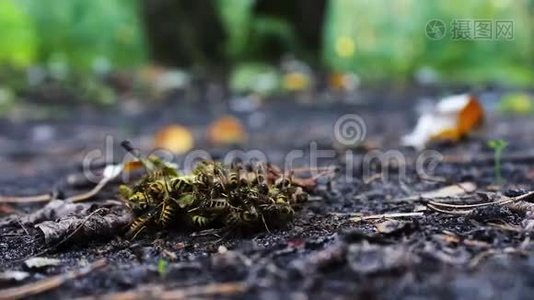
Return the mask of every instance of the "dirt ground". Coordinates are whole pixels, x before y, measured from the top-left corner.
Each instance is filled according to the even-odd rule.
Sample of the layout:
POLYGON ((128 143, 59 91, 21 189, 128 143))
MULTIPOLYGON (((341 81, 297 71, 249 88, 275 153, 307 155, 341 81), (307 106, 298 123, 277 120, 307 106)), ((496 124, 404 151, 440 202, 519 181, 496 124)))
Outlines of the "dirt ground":
MULTIPOLYGON (((343 299, 347 298, 388 299, 521 299, 530 298, 534 290, 534 263, 530 238, 534 217, 529 205, 530 197, 522 207, 498 204, 477 207, 466 212, 448 213, 432 209, 422 193, 465 182, 475 183, 476 190, 460 197, 450 196, 447 203, 485 203, 499 200, 502 195, 514 198, 534 190, 534 119, 530 116, 503 116, 492 110, 494 93, 481 93, 481 102, 488 108, 484 128, 460 143, 434 145, 430 148, 444 156, 429 178, 420 178, 413 163, 420 153, 399 146, 399 138, 410 131, 416 120, 415 105, 422 97, 440 93, 421 91, 398 95, 391 91, 363 94, 359 102, 318 104, 298 103, 284 99, 272 101, 253 111, 234 113, 248 125, 250 137, 244 149, 262 149, 274 164, 282 164, 285 153, 300 148, 308 158, 312 141, 322 150, 335 150, 336 157, 321 160, 320 165, 335 165, 340 173, 332 180, 320 180, 310 200, 299 209, 292 224, 284 228, 253 234, 226 237, 173 230, 143 234, 130 242, 117 233, 115 237, 69 242, 56 247, 45 246, 33 227, 16 222, 0 227, 0 271, 25 271, 30 275, 21 281, 1 279, 1 288, 19 286, 83 267, 100 259, 106 259, 107 265, 32 297, 37 298, 69 298, 134 291, 134 294, 118 294, 114 296, 161 297, 202 297, 259 299, 343 299), (346 150, 335 144, 332 132, 335 119, 347 113, 356 113, 364 118, 367 128, 364 146, 351 150, 356 159, 349 165, 344 157, 346 150), (360 160, 374 148, 400 151, 407 162, 404 166, 388 164, 372 169, 373 173, 366 177, 360 160), (502 171, 506 184, 495 186, 493 152, 485 143, 492 138, 505 138, 510 144, 504 153, 502 171), (57 265, 28 269, 23 260, 37 255, 61 260, 57 265), (354 217, 389 213, 410 213, 407 217, 360 219, 354 217), (159 266, 162 260, 167 262, 164 273, 159 266), (389 177, 371 176, 385 171, 389 177), (164 289, 175 294, 162 294, 164 289)), ((53 120, 17 122, 1 120, 0 152, 0 195, 29 195, 56 191, 68 196, 86 190, 64 184, 67 175, 79 172, 83 157, 91 150, 105 148, 105 136, 113 136, 114 161, 122 161, 123 154, 118 143, 125 138, 143 146, 157 128, 177 121, 190 127, 199 141, 197 146, 218 157, 227 150, 210 147, 202 140, 203 129, 220 112, 233 112, 225 105, 216 108, 205 103, 185 103, 172 100, 139 111, 130 104, 104 111, 92 108, 72 108, 67 116, 53 120)), ((2 213, 34 211, 43 205, 1 205, 2 213)), ((94 201, 113 199, 117 185, 110 185, 94 201)))

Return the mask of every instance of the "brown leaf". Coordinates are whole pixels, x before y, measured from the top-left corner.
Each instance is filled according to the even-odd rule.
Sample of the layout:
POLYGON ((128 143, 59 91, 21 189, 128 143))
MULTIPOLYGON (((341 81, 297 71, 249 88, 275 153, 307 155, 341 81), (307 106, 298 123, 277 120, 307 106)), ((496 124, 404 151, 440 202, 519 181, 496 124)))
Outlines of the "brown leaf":
POLYGON ((104 209, 100 208, 100 213, 93 213, 86 217, 82 217, 74 215, 62 218, 56 221, 45 221, 34 226, 39 229, 42 233, 46 244, 61 243, 67 239, 70 242, 84 240, 92 240, 96 238, 103 238, 115 236, 121 232, 131 221, 132 217, 125 209, 104 209))
POLYGON ((472 182, 464 182, 457 184, 448 186, 435 190, 422 193, 420 197, 429 199, 438 198, 449 197, 461 195, 472 192, 476 191, 476 185, 472 182))

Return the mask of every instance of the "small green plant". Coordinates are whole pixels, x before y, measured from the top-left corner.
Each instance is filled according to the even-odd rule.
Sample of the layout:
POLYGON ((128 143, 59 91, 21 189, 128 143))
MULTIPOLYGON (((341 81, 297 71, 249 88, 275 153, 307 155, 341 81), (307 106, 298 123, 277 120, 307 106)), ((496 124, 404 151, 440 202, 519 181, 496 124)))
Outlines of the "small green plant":
POLYGON ((161 278, 165 278, 168 272, 168 263, 165 259, 161 258, 160 257, 158 261, 158 265, 157 269, 158 273, 161 278))
POLYGON ((508 145, 508 144, 509 143, 504 140, 500 139, 496 139, 488 141, 488 147, 489 147, 494 150, 494 159, 495 163, 494 168, 496 180, 498 184, 501 184, 503 181, 501 170, 501 164, 502 154, 504 150, 508 145))

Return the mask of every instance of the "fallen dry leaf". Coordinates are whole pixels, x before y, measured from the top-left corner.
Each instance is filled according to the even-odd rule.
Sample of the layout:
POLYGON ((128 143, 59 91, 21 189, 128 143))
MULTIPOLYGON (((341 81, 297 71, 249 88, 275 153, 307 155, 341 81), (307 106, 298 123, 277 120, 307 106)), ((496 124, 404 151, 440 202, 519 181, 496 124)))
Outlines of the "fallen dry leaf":
POLYGON ((72 215, 51 221, 44 221, 34 226, 41 232, 45 244, 50 245, 58 243, 93 240, 94 239, 111 237, 115 236, 131 223, 132 219, 132 215, 125 209, 121 207, 117 207, 113 209, 108 209, 100 208, 85 217, 77 215, 72 215))
POLYGON ((461 195, 468 193, 474 192, 476 189, 476 185, 471 182, 464 182, 462 183, 456 184, 448 186, 435 190, 423 193, 421 195, 422 198, 432 199, 433 198, 439 198, 456 196, 461 195))
POLYGON ((247 138, 246 130, 242 124, 237 118, 230 116, 223 116, 215 121, 208 127, 207 132, 207 136, 210 143, 216 145, 230 145, 241 144, 245 142, 247 138))
POLYGON ((38 269, 53 266, 58 266, 61 262, 61 260, 52 258, 42 257, 33 257, 24 261, 24 263, 27 268, 34 269, 38 269))
POLYGON ((60 200, 52 200, 40 209, 29 214, 20 216, 9 216, 5 218, 0 222, 0 226, 8 224, 14 224, 19 223, 23 225, 30 225, 38 223, 47 220, 58 218, 65 216, 74 215, 86 215, 91 206, 90 204, 72 203, 66 201, 60 200))
POLYGON ((401 230, 407 227, 410 223, 396 220, 388 220, 375 224, 375 227, 378 233, 387 234, 393 233, 401 230))
POLYGON ((419 119, 414 131, 410 134, 402 138, 402 143, 407 146, 412 146, 418 149, 423 149, 428 142, 439 140, 446 140, 455 142, 464 137, 482 123, 484 115, 483 109, 477 98, 472 95, 466 94, 447 97, 443 99, 436 105, 433 111, 422 115, 419 119))
POLYGON ((170 125, 163 128, 156 133, 154 140, 154 145, 156 148, 160 148, 168 150, 176 154, 183 154, 190 150, 194 147, 194 139, 193 135, 190 130, 183 126, 174 124, 176 125, 170 125))
POLYGON ((131 160, 133 161, 129 161, 123 164, 123 172, 127 173, 131 173, 133 172, 141 169, 144 168, 144 167, 141 161, 137 160, 131 160))

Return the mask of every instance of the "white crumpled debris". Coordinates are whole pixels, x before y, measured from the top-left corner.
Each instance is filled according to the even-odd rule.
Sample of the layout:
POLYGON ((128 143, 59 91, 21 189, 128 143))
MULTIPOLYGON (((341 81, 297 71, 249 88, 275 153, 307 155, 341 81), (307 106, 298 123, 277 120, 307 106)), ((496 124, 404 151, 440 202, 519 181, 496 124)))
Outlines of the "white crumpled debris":
POLYGON ((36 269, 52 266, 56 266, 60 264, 62 262, 58 259, 49 258, 43 257, 33 257, 24 261, 25 266, 31 269, 35 268, 36 269))
POLYGON ((443 139, 456 140, 464 135, 482 119, 482 108, 474 96, 467 94, 462 94, 444 98, 434 107, 432 111, 425 113, 421 115, 413 132, 407 135, 402 138, 402 144, 406 146, 411 146, 419 150, 424 149, 427 143, 433 140, 443 137, 443 139))

